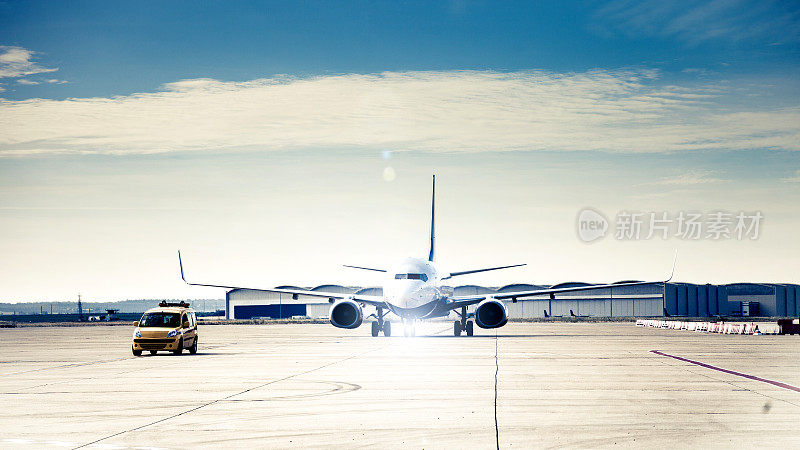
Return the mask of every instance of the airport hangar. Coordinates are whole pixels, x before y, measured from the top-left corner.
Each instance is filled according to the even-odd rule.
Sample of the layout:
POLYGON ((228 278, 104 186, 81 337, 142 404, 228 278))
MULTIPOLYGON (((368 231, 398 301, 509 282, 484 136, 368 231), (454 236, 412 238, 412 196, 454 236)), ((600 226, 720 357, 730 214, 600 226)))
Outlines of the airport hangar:
MULTIPOLYGON (((662 317, 667 316, 700 317, 735 316, 792 317, 800 316, 800 284, 736 283, 724 285, 680 283, 654 283, 645 285, 616 287, 591 291, 575 291, 556 294, 553 299, 546 295, 526 301, 504 300, 510 318, 531 318, 580 316, 585 317, 662 317)), ((243 289, 233 289, 226 293, 226 319, 235 319, 307 317, 313 319, 328 318, 330 305, 334 300, 299 294, 295 300, 291 294, 243 289)), ((551 286, 524 284, 513 284, 497 288, 467 285, 453 287, 454 296, 508 293, 550 288, 590 286, 586 283, 569 282, 551 286)), ((361 288, 327 284, 311 288, 280 286, 276 288, 331 292, 347 294, 382 295, 382 287, 361 288)))

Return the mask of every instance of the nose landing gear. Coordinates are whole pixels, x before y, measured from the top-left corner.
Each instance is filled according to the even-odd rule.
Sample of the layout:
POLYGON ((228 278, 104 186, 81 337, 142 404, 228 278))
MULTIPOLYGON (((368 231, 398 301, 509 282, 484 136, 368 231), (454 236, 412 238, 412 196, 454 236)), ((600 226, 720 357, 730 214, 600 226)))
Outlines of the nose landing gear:
POLYGON ((415 324, 414 320, 407 320, 409 321, 404 321, 404 336, 407 337, 411 337, 415 336, 415 324))
POLYGON ((460 336, 463 330, 466 332, 467 336, 473 336, 474 331, 473 326, 473 321, 468 320, 467 307, 462 307, 461 313, 456 312, 460 315, 460 320, 454 321, 454 336, 460 336))
POLYGON ((383 308, 377 308, 377 321, 372 322, 371 329, 371 333, 373 337, 377 337, 382 330, 386 337, 391 336, 391 322, 387 320, 384 320, 384 315, 383 308))
POLYGON ((390 337, 391 335, 391 322, 389 321, 385 321, 383 325, 383 330, 384 334, 386 337, 390 337))

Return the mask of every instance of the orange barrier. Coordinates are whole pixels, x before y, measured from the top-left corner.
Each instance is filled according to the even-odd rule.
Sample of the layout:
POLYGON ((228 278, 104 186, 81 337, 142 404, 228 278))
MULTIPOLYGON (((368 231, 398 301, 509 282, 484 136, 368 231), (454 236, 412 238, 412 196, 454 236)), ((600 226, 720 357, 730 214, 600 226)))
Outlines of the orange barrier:
POLYGON ((679 321, 673 321, 654 319, 636 319, 636 326, 654 328, 680 330, 725 334, 759 335, 766 334, 779 334, 779 328, 774 324, 760 323, 762 324, 750 323, 701 322, 679 321))

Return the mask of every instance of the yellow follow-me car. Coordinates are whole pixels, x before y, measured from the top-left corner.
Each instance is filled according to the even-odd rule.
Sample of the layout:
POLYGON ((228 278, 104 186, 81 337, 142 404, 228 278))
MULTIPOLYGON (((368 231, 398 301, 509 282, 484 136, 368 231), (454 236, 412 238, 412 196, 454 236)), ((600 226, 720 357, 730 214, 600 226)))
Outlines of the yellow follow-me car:
POLYGON ((178 303, 161 302, 157 308, 153 308, 145 312, 140 320, 134 323, 135 329, 133 337, 132 354, 139 357, 145 349, 155 355, 158 351, 170 351, 176 354, 181 354, 184 349, 188 349, 191 354, 195 354, 197 350, 197 344, 198 338, 195 312, 189 308, 189 304, 182 301, 178 303))

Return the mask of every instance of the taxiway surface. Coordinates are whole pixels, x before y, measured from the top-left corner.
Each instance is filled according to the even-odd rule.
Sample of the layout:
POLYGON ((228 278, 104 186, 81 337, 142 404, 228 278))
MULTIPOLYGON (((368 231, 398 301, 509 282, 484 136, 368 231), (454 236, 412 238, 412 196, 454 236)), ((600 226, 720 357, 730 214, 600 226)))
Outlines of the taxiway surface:
POLYGON ((800 385, 800 336, 709 335, 682 331, 637 328, 631 323, 512 323, 496 331, 476 330, 476 337, 452 337, 452 323, 428 323, 417 338, 370 338, 368 325, 355 330, 340 330, 327 325, 201 325, 199 354, 132 357, 130 351, 131 327, 112 326, 0 328, 0 447, 188 448, 201 446, 246 447, 313 447, 495 448, 585 447, 796 447, 800 440, 800 392, 740 375, 745 374, 795 387, 800 385), (734 374, 656 354, 652 350, 740 373, 734 374))

